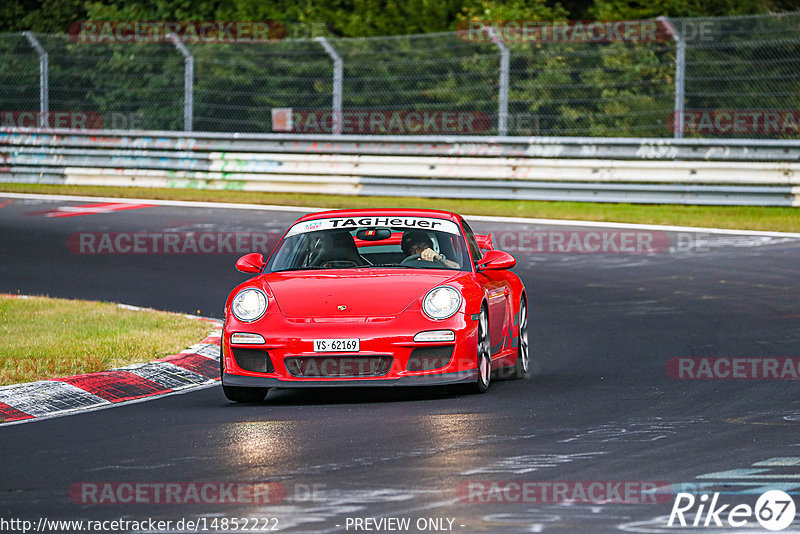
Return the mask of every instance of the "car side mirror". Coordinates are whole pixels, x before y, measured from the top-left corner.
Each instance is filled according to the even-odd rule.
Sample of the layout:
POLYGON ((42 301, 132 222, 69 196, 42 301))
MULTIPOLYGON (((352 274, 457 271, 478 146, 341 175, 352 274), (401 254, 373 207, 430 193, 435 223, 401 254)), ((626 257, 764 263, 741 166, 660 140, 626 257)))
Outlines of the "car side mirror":
POLYGON ((236 269, 241 272, 255 274, 260 273, 265 264, 265 263, 262 253, 249 253, 239 258, 236 263, 236 269))
POLYGON ((512 268, 516 263, 516 259, 510 254, 506 252, 498 250, 489 250, 478 260, 477 264, 478 270, 503 270, 512 268))

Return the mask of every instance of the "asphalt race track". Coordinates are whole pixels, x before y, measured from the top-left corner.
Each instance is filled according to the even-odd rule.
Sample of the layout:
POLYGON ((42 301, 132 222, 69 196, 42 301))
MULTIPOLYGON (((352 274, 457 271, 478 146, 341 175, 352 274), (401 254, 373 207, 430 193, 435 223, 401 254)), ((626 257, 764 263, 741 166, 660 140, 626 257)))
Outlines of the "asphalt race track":
MULTIPOLYGON (((538 373, 521 381, 494 381, 488 394, 463 396, 439 389, 336 390, 275 390, 259 405, 229 404, 219 386, 88 413, 0 427, 0 518, 26 520, 172 521, 168 528, 106 524, 107 532, 269 531, 274 532, 530 532, 577 533, 632 532, 767 532, 753 517, 740 529, 726 523, 732 506, 754 503, 768 489, 782 489, 800 503, 800 399, 796 377, 800 340, 800 238, 651 231, 656 251, 625 253, 615 250, 616 229, 602 228, 606 247, 599 253, 536 249, 543 234, 548 244, 567 242, 576 234, 585 246, 590 228, 474 221, 475 231, 488 232, 519 259, 515 269, 527 285, 530 307, 530 344, 538 373), (263 489, 260 499, 230 492, 222 503, 188 498, 201 483, 263 489), (687 528, 666 526, 679 492, 695 493, 697 503, 685 512, 687 528), (779 361, 778 375, 732 379, 760 367, 761 358, 779 361), (702 494, 706 511, 716 493, 724 528, 700 512, 702 494), (177 483, 179 493, 152 495, 153 490, 177 483), (701 360, 714 375, 701 375, 701 360), (699 366, 676 375, 688 362, 699 366), (130 487, 152 492, 137 497, 130 487)), ((233 269, 238 254, 224 237, 232 232, 273 236, 301 214, 291 212, 160 206, 124 210, 75 208, 92 202, 0 198, 0 292, 107 300, 221 318, 226 293, 245 276, 233 269), (202 252, 164 253, 143 242, 137 254, 126 238, 97 254, 102 235, 213 233, 202 252), (86 234, 96 238, 93 254, 86 234)), ((800 520, 781 532, 800 532, 800 520)), ((2 532, 19 532, 8 522, 2 532)))

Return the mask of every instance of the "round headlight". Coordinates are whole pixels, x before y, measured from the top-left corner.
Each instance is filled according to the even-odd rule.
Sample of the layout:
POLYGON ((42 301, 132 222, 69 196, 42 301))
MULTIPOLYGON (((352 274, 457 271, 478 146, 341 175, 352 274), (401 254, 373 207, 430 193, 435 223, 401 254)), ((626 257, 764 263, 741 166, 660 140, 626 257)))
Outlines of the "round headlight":
POLYGON ((460 307, 461 303, 461 294, 455 289, 448 286, 441 286, 430 291, 425 297, 423 303, 423 310, 426 315, 433 319, 444 319, 449 317, 456 313, 460 307))
POLYGON ((237 319, 246 322, 251 322, 257 320, 266 312, 267 306, 267 297, 263 292, 257 289, 245 289, 238 293, 232 301, 232 312, 237 319))

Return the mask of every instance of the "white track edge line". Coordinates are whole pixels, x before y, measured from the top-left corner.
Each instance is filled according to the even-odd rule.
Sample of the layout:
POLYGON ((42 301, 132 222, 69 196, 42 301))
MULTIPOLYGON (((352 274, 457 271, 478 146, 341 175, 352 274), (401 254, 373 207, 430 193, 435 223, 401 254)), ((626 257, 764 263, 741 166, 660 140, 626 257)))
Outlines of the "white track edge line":
MULTIPOLYGON (((563 226, 577 226, 607 228, 620 228, 682 232, 692 232, 735 235, 793 238, 800 238, 800 232, 787 232, 729 229, 684 226, 613 222, 515 217, 464 215, 466 219, 485 222, 501 222, 517 224, 541 224, 563 226)), ((272 205, 165 200, 63 195, 49 195, 41 194, 0 192, 1 197, 50 200, 87 201, 133 203, 147 203, 155 205, 168 206, 249 210, 294 212, 304 213, 325 211, 329 208, 272 205)))

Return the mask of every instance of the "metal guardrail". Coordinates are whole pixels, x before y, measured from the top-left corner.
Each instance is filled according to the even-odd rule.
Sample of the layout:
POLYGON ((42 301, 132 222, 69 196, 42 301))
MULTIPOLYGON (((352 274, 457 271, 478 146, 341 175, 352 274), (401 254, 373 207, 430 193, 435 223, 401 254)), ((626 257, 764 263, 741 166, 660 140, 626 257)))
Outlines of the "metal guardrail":
POLYGON ((83 131, 52 129, 45 130, 0 128, 0 145, 134 149, 197 150, 249 152, 365 154, 406 155, 450 155, 490 157, 509 156, 548 158, 603 158, 616 159, 714 161, 800 161, 800 140, 718 139, 679 139, 655 138, 445 136, 329 135, 265 134, 111 130, 83 131))
POLYGON ((238 134, 110 131, 0 130, 0 181, 8 182, 165 187, 189 187, 284 192, 300 191, 360 195, 662 203, 800 206, 800 141, 589 138, 562 138, 379 136, 318 136, 238 134))

